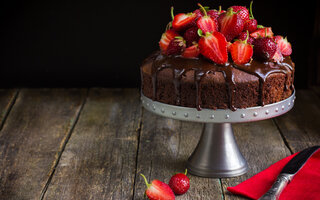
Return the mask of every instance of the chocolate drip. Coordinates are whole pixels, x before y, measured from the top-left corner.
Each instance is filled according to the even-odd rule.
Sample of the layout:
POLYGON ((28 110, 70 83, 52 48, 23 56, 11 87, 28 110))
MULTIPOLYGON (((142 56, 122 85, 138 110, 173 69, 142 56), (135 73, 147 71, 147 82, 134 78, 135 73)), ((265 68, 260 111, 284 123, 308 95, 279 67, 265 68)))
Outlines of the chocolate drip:
POLYGON ((227 64, 223 69, 222 71, 224 75, 225 80, 227 85, 228 92, 229 108, 234 111, 236 110, 236 109, 234 105, 235 85, 234 76, 232 68, 233 67, 229 64, 227 64))
POLYGON ((180 105, 181 103, 181 94, 180 96, 181 92, 180 92, 181 90, 181 80, 183 73, 184 75, 185 70, 184 69, 178 70, 180 69, 172 69, 173 75, 173 82, 175 89, 176 101, 176 105, 180 105))
POLYGON ((173 83, 175 89, 176 105, 181 105, 181 78, 189 71, 194 70, 194 81, 196 89, 196 108, 200 111, 202 102, 201 97, 201 84, 203 77, 210 73, 221 72, 224 76, 227 88, 229 107, 233 111, 237 109, 234 104, 235 98, 236 87, 234 73, 235 68, 242 71, 256 76, 259 80, 259 104, 263 106, 265 104, 264 100, 265 82, 268 76, 273 73, 282 73, 286 75, 285 90, 292 89, 294 83, 288 84, 288 72, 291 72, 292 79, 294 72, 294 64, 289 57, 285 57, 282 63, 268 62, 262 62, 257 60, 253 60, 249 63, 242 65, 237 65, 229 62, 224 65, 218 65, 202 57, 194 59, 186 59, 179 56, 168 56, 158 53, 158 55, 153 58, 152 71, 153 100, 157 100, 157 77, 159 72, 166 68, 172 69, 173 83))

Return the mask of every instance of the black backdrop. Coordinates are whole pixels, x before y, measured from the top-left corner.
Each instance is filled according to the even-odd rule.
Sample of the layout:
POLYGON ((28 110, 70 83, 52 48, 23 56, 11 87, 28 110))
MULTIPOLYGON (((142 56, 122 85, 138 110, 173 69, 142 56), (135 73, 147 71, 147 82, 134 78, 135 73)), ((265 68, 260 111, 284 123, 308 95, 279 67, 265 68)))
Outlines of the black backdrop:
MULTIPOLYGON (((66 1, 62 2, 54 1, 19 1, 11 0, 1 4, 0 12, 1 34, 0 45, 1 50, 0 61, 1 87, 88 87, 92 86, 113 87, 138 87, 140 79, 139 74, 139 66, 144 58, 153 51, 158 49, 158 42, 161 35, 170 19, 170 5, 175 6, 175 13, 191 11, 197 8, 197 1, 176 0, 172 1, 159 0, 155 1, 109 1, 105 0, 89 1, 85 3, 66 1)), ((286 36, 293 46, 293 52, 292 57, 296 64, 296 79, 295 84, 297 88, 305 87, 308 79, 308 62, 311 49, 313 45, 313 32, 316 8, 316 1, 289 1, 275 0, 263 1, 255 0, 253 5, 254 9, 254 15, 260 25, 272 26, 274 33, 286 36)), ((216 9, 221 4, 224 10, 229 6, 236 4, 249 6, 250 1, 233 1, 212 0, 198 2, 216 9)))

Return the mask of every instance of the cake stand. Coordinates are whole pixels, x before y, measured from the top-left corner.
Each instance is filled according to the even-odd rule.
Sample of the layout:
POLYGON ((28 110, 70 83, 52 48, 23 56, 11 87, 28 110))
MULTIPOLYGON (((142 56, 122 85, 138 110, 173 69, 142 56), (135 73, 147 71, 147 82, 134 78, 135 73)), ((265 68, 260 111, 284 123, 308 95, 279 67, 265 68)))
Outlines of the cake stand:
POLYGON ((295 98, 295 90, 290 97, 282 101, 275 103, 262 106, 252 107, 244 109, 237 109, 236 111, 232 111, 229 109, 219 109, 215 110, 209 109, 203 109, 199 111, 195 108, 176 106, 162 103, 148 98, 141 94, 141 98, 142 104, 145 109, 161 116, 180 120, 205 123, 202 132, 202 134, 197 146, 187 162, 187 166, 188 172, 194 175, 205 177, 219 178, 228 177, 235 177, 246 173, 248 169, 247 163, 240 151, 234 137, 232 126, 232 123, 250 122, 267 119, 279 116, 289 111, 293 106, 295 98))

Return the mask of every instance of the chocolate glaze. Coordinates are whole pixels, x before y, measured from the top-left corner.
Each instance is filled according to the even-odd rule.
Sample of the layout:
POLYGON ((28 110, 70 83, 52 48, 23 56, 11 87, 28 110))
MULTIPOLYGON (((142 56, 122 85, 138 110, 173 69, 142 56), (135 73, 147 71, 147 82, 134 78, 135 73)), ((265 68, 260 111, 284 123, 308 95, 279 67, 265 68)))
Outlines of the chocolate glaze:
POLYGON ((286 74, 285 89, 293 88, 293 84, 288 85, 288 73, 289 71, 292 77, 294 73, 294 64, 289 56, 285 57, 283 61, 278 63, 270 61, 263 62, 255 59, 251 60, 249 63, 242 65, 237 65, 231 61, 230 61, 223 65, 216 64, 203 57, 192 59, 187 59, 180 56, 169 56, 163 55, 158 51, 148 58, 153 60, 152 68, 151 72, 153 88, 153 100, 157 100, 157 76, 160 71, 166 68, 172 69, 173 77, 173 84, 175 88, 176 101, 176 105, 180 105, 181 87, 181 79, 184 74, 190 70, 194 70, 194 81, 196 88, 196 108, 201 111, 201 81, 204 76, 211 73, 221 72, 224 76, 227 88, 227 92, 229 101, 229 108, 232 110, 236 110, 234 103, 235 85, 233 68, 235 68, 258 77, 259 81, 259 100, 261 106, 265 105, 263 92, 264 90, 264 84, 268 76, 273 73, 281 73, 286 74))

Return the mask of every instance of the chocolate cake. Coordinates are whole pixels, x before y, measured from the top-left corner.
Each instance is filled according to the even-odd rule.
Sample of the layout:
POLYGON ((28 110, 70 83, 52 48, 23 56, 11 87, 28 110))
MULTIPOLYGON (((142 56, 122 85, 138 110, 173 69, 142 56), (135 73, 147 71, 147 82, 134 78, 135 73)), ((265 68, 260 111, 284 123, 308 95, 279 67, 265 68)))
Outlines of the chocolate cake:
POLYGON ((202 16, 198 14, 199 10, 187 15, 193 18, 186 24, 178 23, 176 17, 180 15, 173 16, 171 26, 162 36, 160 43, 160 51, 155 52, 144 61, 141 67, 141 89, 143 95, 154 100, 168 104, 187 107, 193 107, 199 110, 203 108, 216 109, 231 109, 244 108, 258 106, 262 106, 283 100, 292 95, 294 88, 293 84, 294 78, 294 64, 290 57, 291 51, 291 44, 281 36, 274 36, 270 27, 251 28, 251 32, 245 29, 245 23, 249 23, 250 18, 242 20, 243 25, 240 33, 225 36, 229 32, 221 28, 227 26, 237 26, 237 24, 223 24, 223 13, 236 18, 240 20, 239 11, 234 13, 233 9, 240 7, 242 12, 246 7, 237 6, 229 8, 226 12, 217 11, 219 15, 213 21, 213 28, 209 26, 203 27, 200 23, 203 16, 208 16, 206 11, 200 4, 202 16), (193 37, 192 41, 187 41, 186 31, 197 26, 199 37, 193 37), (239 38, 246 33, 244 38, 239 38), (252 44, 248 44, 249 38, 252 44))

